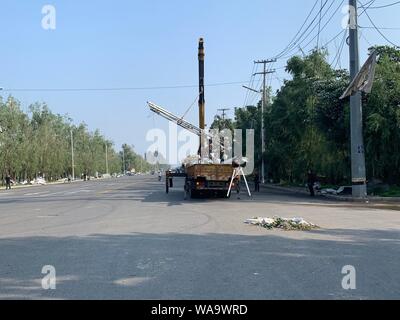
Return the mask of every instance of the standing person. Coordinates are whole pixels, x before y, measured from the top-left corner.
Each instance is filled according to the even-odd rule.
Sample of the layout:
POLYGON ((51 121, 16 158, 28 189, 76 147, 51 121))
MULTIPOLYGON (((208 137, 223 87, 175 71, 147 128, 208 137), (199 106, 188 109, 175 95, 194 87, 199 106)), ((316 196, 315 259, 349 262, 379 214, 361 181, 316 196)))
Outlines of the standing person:
POLYGON ((255 188, 255 192, 260 192, 260 177, 258 172, 255 172, 254 179, 255 188))
POLYGON ((11 176, 8 174, 7 174, 5 179, 6 183, 6 190, 11 190, 11 176))
POLYGON ((316 180, 316 175, 312 172, 314 171, 310 170, 308 171, 307 184, 310 192, 310 196, 313 197, 315 196, 315 192, 314 187, 316 180))

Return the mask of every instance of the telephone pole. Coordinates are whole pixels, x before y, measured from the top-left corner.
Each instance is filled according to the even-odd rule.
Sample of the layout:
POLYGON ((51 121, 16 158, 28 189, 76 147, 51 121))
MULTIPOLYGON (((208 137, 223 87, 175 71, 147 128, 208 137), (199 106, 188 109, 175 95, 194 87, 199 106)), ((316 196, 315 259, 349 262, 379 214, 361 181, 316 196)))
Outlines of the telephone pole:
POLYGON ((227 111, 231 110, 228 108, 221 108, 223 109, 219 109, 216 111, 222 112, 222 120, 225 120, 226 112, 227 111))
POLYGON ((105 146, 106 152, 105 150, 106 154, 105 156, 106 158, 106 174, 109 174, 108 158, 108 146, 106 142, 105 146))
POLYGON ((75 179, 75 172, 74 155, 74 145, 73 136, 73 132, 74 131, 70 130, 71 142, 71 152, 72 168, 72 181, 76 180, 75 179))
POLYGON ((125 155, 124 144, 122 147, 122 160, 123 164, 122 162, 123 168, 123 173, 125 176, 126 171, 125 173, 126 166, 125 168, 125 155))
MULTIPOLYGON (((357 92, 350 97, 351 138, 352 186, 352 193, 354 198, 367 198, 367 193, 366 176, 364 143, 363 140, 362 107, 361 93, 357 92)), ((350 81, 352 81, 357 75, 360 69, 359 54, 358 25, 357 0, 349 0, 350 12, 349 35, 350 65, 350 81)))
POLYGON ((264 111, 266 107, 266 78, 267 74, 270 74, 275 72, 275 70, 271 70, 267 71, 267 64, 271 63, 276 62, 276 59, 272 59, 268 60, 262 60, 254 61, 255 64, 263 64, 263 72, 259 72, 254 74, 255 75, 259 75, 259 74, 263 75, 262 101, 261 114, 261 139, 262 145, 261 166, 261 178, 263 185, 265 182, 265 161, 264 157, 265 151, 265 142, 264 121, 264 111))

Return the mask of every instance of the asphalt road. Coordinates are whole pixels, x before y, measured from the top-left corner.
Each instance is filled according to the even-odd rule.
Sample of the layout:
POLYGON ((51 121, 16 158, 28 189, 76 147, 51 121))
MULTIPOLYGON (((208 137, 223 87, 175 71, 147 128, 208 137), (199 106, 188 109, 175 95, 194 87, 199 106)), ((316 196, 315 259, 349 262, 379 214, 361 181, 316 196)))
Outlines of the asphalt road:
POLYGON ((107 180, 28 188, 0 192, 0 299, 319 299, 400 299, 400 209, 349 204, 267 190, 250 200, 243 195, 241 199, 183 201, 183 192, 179 186, 169 195, 164 194, 164 185, 152 176, 107 180), (297 232, 271 231, 243 224, 244 220, 256 216, 275 216, 289 217, 300 216, 322 228, 311 232, 297 232), (341 268, 350 264, 356 268, 356 290, 343 290, 341 268), (54 266, 56 271, 56 290, 44 290, 41 285, 44 276, 41 272, 44 265, 54 266))

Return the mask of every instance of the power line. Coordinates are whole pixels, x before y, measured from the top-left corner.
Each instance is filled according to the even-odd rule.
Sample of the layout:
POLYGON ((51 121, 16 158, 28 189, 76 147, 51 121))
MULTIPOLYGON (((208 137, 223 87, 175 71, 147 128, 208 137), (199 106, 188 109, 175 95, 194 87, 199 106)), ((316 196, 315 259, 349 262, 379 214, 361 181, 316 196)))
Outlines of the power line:
MULTIPOLYGON (((321 29, 322 12, 322 11, 321 9, 320 11, 318 26, 318 32, 317 45, 318 50, 319 48, 319 44, 321 29)), ((321 1, 321 7, 322 9, 322 0, 321 1)))
POLYGON ((341 57, 344 47, 344 46, 346 42, 347 34, 347 30, 346 30, 344 31, 343 32, 343 37, 339 45, 339 47, 335 56, 331 64, 329 65, 332 67, 334 65, 335 70, 336 68, 340 62, 341 57), (336 64, 335 62, 336 60, 336 64))
MULTIPOLYGON (((176 85, 174 86, 163 86, 141 87, 124 87, 102 88, 5 88, 1 91, 8 92, 86 92, 84 91, 91 92, 96 92, 103 91, 103 92, 110 91, 108 92, 115 91, 129 91, 152 90, 174 89, 193 88, 197 88, 199 85, 176 85)), ((212 83, 204 86, 210 87, 223 86, 242 84, 248 83, 246 81, 238 81, 236 82, 230 82, 212 83)))
MULTIPOLYGON (((254 82, 254 74, 256 70, 257 67, 258 69, 258 65, 254 64, 253 65, 253 66, 250 78, 248 85, 250 87, 252 87, 254 82)), ((246 90, 246 94, 245 99, 243 104, 243 108, 245 108, 247 105, 250 93, 250 91, 248 90, 246 90)))
MULTIPOLYGON (((336 9, 333 13, 328 19, 321 29, 321 31, 323 31, 331 21, 336 14, 342 6, 344 2, 344 0, 342 0, 338 7, 336 9)), ((318 36, 318 34, 314 36, 306 45, 302 46, 304 48, 308 47, 318 36)), ((300 45, 309 37, 316 26, 315 26, 299 44, 300 45)), ((332 3, 324 14, 322 18, 324 18, 334 3, 332 0, 332 3)), ((294 53, 289 55, 284 57, 284 58, 288 58, 296 54, 299 50, 298 50, 294 53)), ((340 31, 330 42, 342 34, 342 31, 340 31)), ((294 50, 290 50, 288 52, 292 51, 294 50)), ((325 46, 327 45, 326 43, 325 46)))
POLYGON ((308 20, 312 14, 314 10, 318 3, 318 0, 316 0, 313 7, 312 8, 302 25, 291 41, 289 43, 280 53, 276 55, 276 58, 278 58, 285 54, 286 51, 292 44, 296 39, 297 36, 299 35, 303 28, 306 24, 308 20))
POLYGON ((391 40, 387 38, 385 34, 376 26, 372 19, 369 15, 367 11, 365 11, 365 13, 367 16, 367 17, 377 32, 388 42, 394 46, 398 48, 399 46, 391 41, 391 40))
POLYGON ((372 43, 365 37, 364 33, 360 30, 360 34, 361 36, 367 43, 370 47, 373 47, 372 43))
MULTIPOLYGON (((326 22, 321 29, 321 31, 325 30, 325 29, 342 6, 343 6, 344 0, 342 0, 338 7, 336 9, 330 17, 326 22)), ((303 48, 306 48, 316 39, 317 35, 309 41, 303 48)))
MULTIPOLYGON (((383 30, 400 30, 400 27, 378 27, 378 29, 383 30)), ((375 29, 374 27, 364 26, 359 26, 359 28, 364 29, 375 29)))
MULTIPOLYGON (((302 31, 302 29, 307 22, 309 17, 310 17, 316 6, 319 2, 320 1, 316 0, 315 4, 305 21, 305 22, 295 37, 283 51, 274 58, 280 59, 279 58, 291 51, 297 46, 299 42, 310 28, 311 28, 314 23, 318 18, 321 12, 328 2, 328 0, 326 0, 324 4, 321 7, 313 19, 309 24, 307 27, 301 34, 298 38, 296 38, 298 34, 302 31)), ((312 32, 315 28, 315 25, 312 30, 312 32)))
MULTIPOLYGON (((303 33, 299 38, 294 44, 300 47, 302 43, 308 39, 308 38, 316 28, 318 25, 319 24, 314 25, 314 26, 306 35, 306 33, 316 20, 321 14, 328 1, 325 1, 325 2, 319 11, 314 19, 309 26, 303 33), (304 36, 305 34, 305 38, 304 36)), ((324 18, 331 8, 334 3, 333 0, 330 5, 323 15, 322 15, 321 19, 324 18)), ((287 53, 291 52, 296 49, 296 47, 292 47, 291 49, 286 52, 287 53)), ((317 36, 316 36, 311 40, 314 41, 317 36)), ((298 52, 298 51, 299 50, 295 51, 298 52)))
MULTIPOLYGON (((398 4, 400 4, 400 1, 396 1, 396 2, 385 5, 377 6, 373 7, 369 6, 368 9, 380 9, 389 7, 394 6, 398 4)), ((363 6, 360 7, 363 8, 363 6)))
POLYGON ((361 17, 366 11, 368 9, 376 2, 376 0, 372 0, 367 3, 363 4, 358 0, 357 0, 362 6, 360 7, 364 9, 363 12, 362 11, 359 15, 358 13, 358 17, 361 17))
MULTIPOLYGON (((322 46, 324 48, 325 48, 339 37, 343 32, 344 31, 341 31, 337 34, 322 46)), ((345 32, 347 32, 346 30, 345 32)))

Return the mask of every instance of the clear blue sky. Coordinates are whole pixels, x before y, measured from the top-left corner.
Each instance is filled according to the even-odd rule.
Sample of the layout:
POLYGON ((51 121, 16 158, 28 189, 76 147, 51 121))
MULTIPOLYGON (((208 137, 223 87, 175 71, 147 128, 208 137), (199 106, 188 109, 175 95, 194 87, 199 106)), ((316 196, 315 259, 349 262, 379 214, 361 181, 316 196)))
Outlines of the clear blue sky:
MULTIPOLYGON (((98 88, 188 85, 197 84, 197 41, 200 36, 206 39, 206 83, 245 81, 249 79, 254 59, 270 58, 278 53, 287 45, 303 22, 315 0, 295 0, 281 1, 257 0, 239 1, 227 0, 181 1, 175 0, 125 1, 121 0, 105 1, 71 1, 1 0, 0 23, 0 86, 6 89, 25 88, 98 88), (42 7, 47 4, 53 4, 57 11, 57 28, 53 31, 46 31, 41 27, 42 7)), ((34 101, 46 101, 54 112, 71 116, 77 123, 83 121, 93 130, 98 128, 119 147, 124 142, 135 145, 138 152, 144 153, 149 144, 145 142, 146 131, 154 127, 167 128, 167 123, 163 119, 151 116, 145 105, 147 100, 155 101, 181 116, 197 96, 197 88, 109 92, 11 92, 22 103, 25 110, 34 101)), ((238 84, 206 88, 207 122, 211 123, 217 109, 223 107, 233 108, 243 106, 246 93, 238 84)), ((379 27, 399 27, 400 5, 389 8, 370 11, 370 15, 379 27)), ((321 34, 320 43, 324 43, 340 32, 343 14, 339 11, 321 34)), ((364 29, 361 40, 361 58, 365 59, 368 45, 364 37, 373 44, 386 42, 373 30, 364 29)), ((276 62, 277 76, 281 79, 288 77, 280 67, 285 66, 285 59, 276 62)), ((394 41, 399 40, 400 30, 384 30, 385 34, 394 41)), ((197 103, 186 119, 197 123, 197 103)), ((333 56, 340 43, 340 36, 330 47, 333 56)), ((342 54, 342 66, 347 67, 347 46, 342 54)), ((363 26, 371 26, 365 14, 358 23, 363 26)), ((395 2, 390 0, 377 0, 374 6, 395 2)), ((272 82, 274 89, 278 89, 279 81, 273 77, 272 82)), ((334 0, 334 8, 340 4, 341 0, 334 0)), ((309 51, 316 41, 303 50, 309 51)), ((324 21, 332 14, 331 8, 324 21)))

